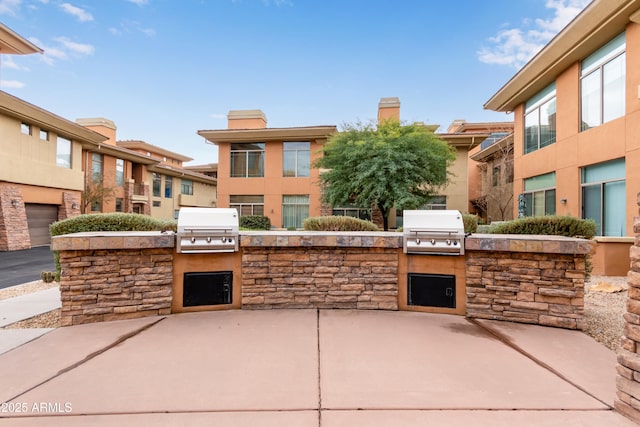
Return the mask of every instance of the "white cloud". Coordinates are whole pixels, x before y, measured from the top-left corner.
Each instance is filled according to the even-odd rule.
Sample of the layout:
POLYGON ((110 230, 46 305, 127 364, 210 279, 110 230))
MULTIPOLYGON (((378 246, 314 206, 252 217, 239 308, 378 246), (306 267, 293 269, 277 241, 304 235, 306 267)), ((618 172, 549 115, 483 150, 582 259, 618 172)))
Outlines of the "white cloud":
POLYGON ((84 22, 93 21, 93 16, 88 12, 78 7, 72 5, 68 3, 64 3, 59 6, 67 13, 76 17, 80 22, 84 22))
POLYGON ((138 30, 148 37, 152 37, 156 35, 156 33, 155 29, 149 28, 143 28, 139 27, 138 30))
POLYGON ((65 37, 59 37, 55 39, 61 44, 69 51, 82 55, 92 55, 95 51, 94 46, 88 44, 84 44, 78 43, 71 41, 65 37))
POLYGON ((58 44, 56 45, 47 46, 34 37, 30 39, 31 42, 41 47, 44 52, 41 57, 44 62, 49 65, 54 65, 56 61, 60 60, 64 61, 70 59, 70 57, 84 56, 91 55, 95 52, 95 48, 91 45, 74 42, 65 37, 58 37, 53 40, 58 44))
POLYGON ((520 68, 538 52, 579 13, 586 7, 591 0, 547 0, 545 5, 547 9, 553 10, 553 16, 548 19, 523 19, 522 28, 509 28, 499 31, 496 36, 489 38, 490 46, 481 48, 477 53, 478 58, 482 63, 506 65, 516 68, 520 68))
POLYGON ((29 69, 18 64, 15 61, 11 55, 4 55, 6 56, 2 58, 2 60, 1 64, 2 68, 11 69, 22 71, 29 71, 29 69))
POLYGON ((16 15, 17 12, 20 7, 22 0, 0 0, 0 15, 16 15))
POLYGON ((0 87, 7 88, 15 88, 19 89, 24 87, 25 85, 24 83, 19 81, 13 80, 0 80, 0 87))
POLYGON ((273 5, 277 7, 288 6, 293 6, 293 4, 291 0, 262 0, 263 4, 268 7, 269 6, 273 5))
POLYGON ((127 0, 130 2, 135 4, 139 6, 142 6, 148 4, 149 1, 147 0, 127 0))
POLYGON ((227 118, 227 116, 226 114, 214 113, 209 116, 212 118, 218 120, 222 120, 227 118))

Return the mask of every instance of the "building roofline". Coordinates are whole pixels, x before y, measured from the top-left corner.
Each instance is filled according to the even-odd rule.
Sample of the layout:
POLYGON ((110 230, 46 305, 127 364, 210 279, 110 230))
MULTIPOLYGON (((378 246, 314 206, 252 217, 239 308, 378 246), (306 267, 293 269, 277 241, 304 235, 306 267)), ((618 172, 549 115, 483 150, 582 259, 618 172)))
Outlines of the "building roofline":
POLYGON ((472 149, 482 142, 491 135, 489 132, 467 132, 463 133, 439 133, 435 134, 446 142, 450 145, 456 147, 467 147, 468 149, 472 149))
POLYGON ((57 134, 63 137, 80 142, 96 144, 101 144, 109 138, 84 127, 76 123, 61 117, 0 90, 0 113, 4 114, 37 126, 44 130, 53 131, 57 134))
POLYGON ((325 126, 294 127, 286 128, 272 128, 250 129, 235 129, 213 130, 199 130, 197 133, 208 141, 214 144, 225 142, 261 142, 277 140, 291 141, 303 139, 324 139, 332 134, 337 132, 337 127, 332 125, 325 126))
POLYGON ((217 185, 217 179, 207 175, 182 168, 176 168, 169 165, 163 164, 155 164, 157 165, 149 166, 149 170, 153 172, 160 172, 164 174, 176 177, 188 177, 194 180, 199 182, 208 184, 217 185))
POLYGON ((0 23, 0 54, 12 54, 23 55, 37 53, 42 54, 44 51, 40 48, 23 37, 13 31, 2 23, 0 23))
POLYGON ((137 149, 142 149, 146 151, 151 152, 165 156, 171 157, 181 161, 186 162, 193 160, 192 158, 154 145, 143 141, 137 140, 123 140, 121 141, 116 141, 116 145, 120 147, 130 149, 130 150, 137 149))
POLYGON ((471 159, 477 162, 483 162, 489 159, 498 153, 503 151, 510 145, 512 146, 514 141, 514 137, 513 133, 497 141, 488 147, 470 156, 471 159))
POLYGON ((629 22, 637 22, 640 8, 640 0, 594 0, 559 33, 484 104, 484 109, 503 112, 510 112, 550 84, 555 80, 557 76, 573 64, 580 61, 624 30, 629 22))

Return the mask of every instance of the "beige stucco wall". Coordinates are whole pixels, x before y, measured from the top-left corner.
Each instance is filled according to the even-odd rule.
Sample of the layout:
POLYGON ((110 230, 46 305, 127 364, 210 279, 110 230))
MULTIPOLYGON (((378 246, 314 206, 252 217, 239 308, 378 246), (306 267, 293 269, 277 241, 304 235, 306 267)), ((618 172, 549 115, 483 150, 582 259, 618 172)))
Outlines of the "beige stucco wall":
POLYGON ((40 129, 32 125, 32 135, 26 135, 21 132, 21 121, 5 116, 0 115, 0 150, 2 150, 2 157, 0 161, 0 180, 10 182, 38 186, 75 190, 83 190, 83 177, 81 167, 81 157, 82 149, 79 143, 72 141, 72 169, 56 166, 56 143, 57 135, 49 131, 49 141, 40 140, 40 129))
POLYGON ((449 170, 453 175, 450 182, 439 194, 447 196, 446 203, 448 209, 458 210, 464 214, 469 211, 468 204, 469 199, 468 194, 468 151, 466 147, 455 147, 456 151, 456 158, 449 170))
MULTIPOLYGON (((155 197, 151 196, 152 203, 151 208, 151 216, 155 218, 164 219, 174 219, 174 212, 184 206, 195 207, 216 207, 216 188, 214 185, 198 182, 192 179, 193 185, 193 195, 187 195, 181 194, 181 178, 173 176, 172 185, 172 198, 164 198, 165 190, 165 175, 162 175, 161 192, 161 197, 155 197), (153 206, 153 201, 160 202, 160 206, 153 206)), ((146 181, 152 185, 152 176, 150 172, 146 181)))

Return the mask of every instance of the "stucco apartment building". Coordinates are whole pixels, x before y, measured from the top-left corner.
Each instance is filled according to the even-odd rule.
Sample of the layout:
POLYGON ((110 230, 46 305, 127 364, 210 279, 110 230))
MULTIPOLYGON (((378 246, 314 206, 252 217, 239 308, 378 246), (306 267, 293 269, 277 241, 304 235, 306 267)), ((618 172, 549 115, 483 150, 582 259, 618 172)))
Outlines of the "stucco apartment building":
MULTIPOLYGON (((629 268, 629 248, 633 239, 633 217, 638 214, 636 201, 640 188, 640 0, 595 0, 550 42, 485 104, 486 109, 514 113, 514 193, 526 203, 525 212, 529 215, 559 214, 593 219, 597 222, 598 247, 594 262, 594 274, 626 275, 629 268)), ((519 209, 516 202, 513 214, 519 209)))
MULTIPOLYGON (((231 110, 228 115, 228 128, 221 130, 199 130, 198 134, 219 147, 218 182, 218 207, 236 207, 242 215, 264 215, 270 218, 271 224, 278 228, 301 227, 303 218, 328 214, 345 215, 376 220, 375 213, 365 209, 359 209, 353 206, 322 206, 319 179, 320 171, 311 167, 315 159, 321 155, 322 146, 333 133, 337 132, 336 125, 324 126, 277 128, 268 128, 265 114, 259 110, 231 110)), ((454 176, 450 184, 424 208, 431 209, 456 209, 466 213, 469 209, 469 190, 468 157, 469 150, 480 144, 496 130, 508 126, 502 123, 477 125, 459 122, 447 132, 438 135, 456 150, 456 159, 451 170, 454 176)), ((400 102, 398 98, 381 98, 378 107, 378 123, 387 120, 400 120, 400 102)), ((402 227, 402 212, 391 211, 388 224, 392 228, 402 227)), ((439 127, 425 125, 434 131, 439 127)))

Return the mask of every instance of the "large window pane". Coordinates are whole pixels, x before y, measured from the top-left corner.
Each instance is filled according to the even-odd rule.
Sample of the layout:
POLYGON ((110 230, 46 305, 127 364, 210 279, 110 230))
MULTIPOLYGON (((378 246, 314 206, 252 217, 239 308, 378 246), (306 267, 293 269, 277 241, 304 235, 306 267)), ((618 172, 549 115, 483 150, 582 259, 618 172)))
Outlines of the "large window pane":
POLYGON ((626 211, 625 206, 626 188, 625 181, 617 181, 604 184, 604 236, 626 236, 626 211))
POLYGON ((92 153, 91 159, 91 163, 92 175, 91 175, 93 183, 98 183, 102 182, 103 176, 103 156, 98 153, 92 153))
POLYGON ((303 220, 309 216, 309 195, 283 195, 283 204, 282 208, 283 216, 283 227, 288 228, 292 227, 301 228, 303 220))
POLYGON ((231 152, 231 177, 247 177, 246 160, 246 152, 231 152))
POLYGON ((160 197, 161 195, 161 175, 157 173, 154 172, 152 176, 152 193, 153 197, 160 197))
POLYGON ((283 177, 308 177, 310 169, 310 142, 285 142, 283 145, 283 177))
POLYGON ((583 186, 583 218, 588 219, 593 219, 596 223, 596 235, 602 235, 602 208, 601 201, 602 197, 601 190, 601 185, 583 186))
POLYGON ((556 142, 556 99, 554 98, 549 101, 540 107, 540 148, 547 146, 556 142))
POLYGON ((600 108, 600 71, 598 69, 581 80, 581 130, 586 130, 600 124, 601 109, 600 108))
POLYGON ((231 156, 230 160, 231 164, 231 177, 264 177, 264 143, 233 143, 231 146, 231 156))
POLYGON ((122 159, 116 159, 116 185, 119 186, 123 186, 124 184, 124 160, 122 159))
POLYGON ((296 151, 283 151, 283 177, 296 177, 296 151))
POLYGON ((539 112, 537 109, 525 115, 525 154, 534 151, 538 149, 538 140, 539 120, 538 116, 539 112))
POLYGON ((67 168, 71 168, 71 141, 67 139, 57 136, 56 157, 56 165, 62 167, 67 168))
POLYGON ((235 209, 239 212, 240 216, 255 215, 264 215, 264 196, 260 195, 230 195, 230 207, 235 209))
POLYGON ((172 177, 167 175, 166 177, 165 175, 165 198, 172 198, 172 177))
POLYGON ((623 116, 625 112, 625 70, 626 64, 625 55, 621 55, 610 62, 603 67, 603 122, 605 122, 623 116))
POLYGON ((554 189, 550 190, 546 190, 545 193, 545 215, 555 215, 556 213, 556 191, 557 190, 554 189))
POLYGON ((248 166, 247 177, 264 177, 264 152, 248 152, 248 166))

